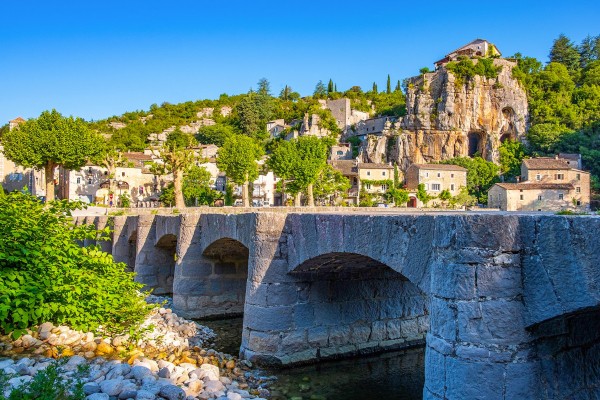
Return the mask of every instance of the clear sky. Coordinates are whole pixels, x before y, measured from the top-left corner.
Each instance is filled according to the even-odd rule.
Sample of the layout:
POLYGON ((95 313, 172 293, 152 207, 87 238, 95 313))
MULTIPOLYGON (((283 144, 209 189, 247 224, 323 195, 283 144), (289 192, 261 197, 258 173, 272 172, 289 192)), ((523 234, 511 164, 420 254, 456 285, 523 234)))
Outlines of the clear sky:
POLYGON ((600 1, 460 1, 284 1, 250 0, 242 1, 162 0, 0 0, 0 125, 17 116, 36 117, 44 110, 54 108, 64 114, 90 119, 100 119, 166 102, 176 103, 245 92, 264 76, 268 79, 275 94, 286 84, 303 95, 311 94, 317 81, 332 78, 340 91, 357 84, 369 90, 374 80, 382 90, 389 72, 393 82, 417 74, 420 67, 429 66, 447 53, 478 37, 494 42, 506 56, 518 52, 545 61, 553 40, 562 32, 578 44, 586 35, 600 35, 600 1))

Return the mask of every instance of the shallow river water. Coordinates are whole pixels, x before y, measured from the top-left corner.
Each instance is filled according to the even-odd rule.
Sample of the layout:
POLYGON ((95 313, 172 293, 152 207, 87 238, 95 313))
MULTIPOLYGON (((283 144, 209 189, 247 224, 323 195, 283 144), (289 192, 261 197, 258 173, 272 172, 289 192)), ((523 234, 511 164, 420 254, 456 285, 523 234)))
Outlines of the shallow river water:
MULTIPOLYGON (((292 368, 268 371, 268 375, 274 375, 279 379, 269 387, 272 399, 323 400, 368 400, 372 399, 421 400, 424 381, 424 347, 405 350, 333 361, 292 368)), ((242 317, 210 321, 203 320, 199 322, 213 329, 218 334, 214 349, 237 356, 241 341, 242 317)))

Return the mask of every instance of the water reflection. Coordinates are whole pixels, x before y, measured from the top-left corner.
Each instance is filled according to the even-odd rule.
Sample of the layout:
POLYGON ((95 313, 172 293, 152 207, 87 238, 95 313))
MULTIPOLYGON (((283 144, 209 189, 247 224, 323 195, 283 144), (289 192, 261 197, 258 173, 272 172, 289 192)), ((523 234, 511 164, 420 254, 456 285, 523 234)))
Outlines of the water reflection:
MULTIPOLYGON (((417 348, 349 359, 331 361, 287 369, 268 371, 268 373, 277 376, 278 380, 271 386, 271 399, 280 400, 286 399, 321 400, 361 400, 376 399, 421 400, 424 381, 424 348, 417 348)), ((229 319, 210 321, 201 321, 201 323, 208 326, 216 332, 218 336, 213 348, 237 356, 241 344, 242 318, 229 318, 229 319)))

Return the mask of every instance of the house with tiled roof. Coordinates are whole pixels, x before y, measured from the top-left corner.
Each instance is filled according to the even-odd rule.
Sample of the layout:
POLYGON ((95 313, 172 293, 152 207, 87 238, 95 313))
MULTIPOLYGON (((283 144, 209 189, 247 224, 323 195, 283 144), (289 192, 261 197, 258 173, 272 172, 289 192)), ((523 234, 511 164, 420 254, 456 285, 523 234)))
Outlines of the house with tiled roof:
POLYGON ((425 190, 429 195, 437 197, 442 191, 446 190, 453 196, 459 195, 461 187, 466 187, 467 183, 467 170, 460 166, 449 164, 412 164, 407 170, 405 175, 406 187, 409 191, 409 207, 414 207, 421 206, 420 201, 416 198, 416 193, 420 184, 424 185, 425 190))
POLYGON ((589 209, 590 201, 590 173, 577 168, 573 168, 569 163, 577 157, 564 158, 556 157, 547 157, 534 158, 522 160, 520 182, 516 183, 497 183, 488 192, 488 207, 493 208, 498 208, 505 211, 558 211, 568 209, 579 211, 585 211, 589 209))
POLYGON ((486 40, 478 38, 467 44, 449 53, 443 58, 434 63, 436 68, 451 61, 455 61, 461 56, 470 58, 475 57, 501 57, 501 53, 495 45, 486 40))

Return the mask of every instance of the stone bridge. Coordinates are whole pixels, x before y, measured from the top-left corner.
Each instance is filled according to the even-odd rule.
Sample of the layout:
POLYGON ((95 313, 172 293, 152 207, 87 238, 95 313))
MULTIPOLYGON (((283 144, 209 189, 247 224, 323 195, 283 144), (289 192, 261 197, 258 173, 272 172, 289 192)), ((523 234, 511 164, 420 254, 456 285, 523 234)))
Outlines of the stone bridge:
MULTIPOLYGON (((263 364, 283 365, 426 344, 424 399, 596 399, 600 390, 600 221, 598 217, 573 217, 538 215, 478 214, 372 215, 265 212, 240 214, 207 213, 172 216, 144 215, 133 217, 114 216, 113 243, 102 244, 119 261, 127 263, 137 274, 136 278, 157 293, 173 294, 175 311, 191 318, 244 314, 241 357, 263 364)), ((106 217, 87 218, 77 221, 106 226, 106 217)))

